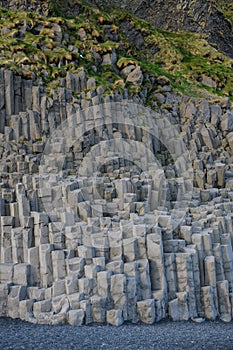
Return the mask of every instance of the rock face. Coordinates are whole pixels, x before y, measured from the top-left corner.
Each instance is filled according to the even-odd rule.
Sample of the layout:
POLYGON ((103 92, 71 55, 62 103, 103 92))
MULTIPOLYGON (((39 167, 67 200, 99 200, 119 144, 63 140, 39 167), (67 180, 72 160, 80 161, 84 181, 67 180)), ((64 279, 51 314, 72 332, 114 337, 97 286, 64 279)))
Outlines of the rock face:
MULTIPOLYGON (((175 96, 166 76, 156 77, 156 90, 138 90, 144 83, 153 86, 156 76, 146 74, 133 59, 121 67, 120 76, 134 86, 134 93, 122 88, 119 92, 108 94, 97 82, 95 78, 87 76, 84 68, 80 68, 77 73, 67 72, 59 82, 59 87, 47 91, 42 81, 17 74, 7 69, 0 68, 0 312, 0 316, 18 318, 34 323, 82 325, 92 323, 106 323, 119 326, 125 321, 151 324, 167 317, 175 321, 193 319, 220 319, 228 323, 232 318, 233 296, 233 174, 232 161, 233 139, 233 110, 229 98, 211 102, 204 99, 175 96), (149 93, 153 110, 142 106, 149 93)), ((143 49, 145 38, 126 20, 120 27, 129 41, 138 49, 143 49)), ((117 71, 116 49, 101 55, 96 53, 96 60, 104 67, 111 65, 117 71)), ((31 10, 40 3, 2 2, 2 6, 31 10)), ((60 26, 55 24, 55 38, 61 46, 62 36, 60 26)), ((132 2, 135 11, 140 13, 142 2, 132 2)), ((85 41, 87 33, 82 27, 77 34, 85 41)), ((183 2, 180 11, 186 6, 196 6, 197 2, 183 2)), ((207 86, 215 83, 202 76, 207 86)), ((117 34, 110 31, 111 38, 117 41, 117 34)), ((212 6, 208 3, 207 10, 211 13, 212 6)), ((145 5, 146 12, 152 1, 145 5)))
POLYGON ((49 15, 51 9, 50 8, 48 1, 40 0, 33 1, 17 0, 1 0, 0 2, 0 6, 1 8, 5 8, 11 10, 28 11, 37 13, 45 16, 49 15))
POLYGON ((120 6, 125 10, 132 12, 137 16, 146 20, 158 27, 162 29, 176 32, 179 31, 188 31, 207 34, 209 38, 208 41, 222 51, 231 57, 233 57, 233 32, 232 25, 216 7, 216 3, 208 0, 177 0, 179 1, 169 0, 164 1, 156 0, 152 1, 138 0, 123 0, 119 5, 119 2, 114 0, 110 1, 95 1, 90 1, 98 6, 102 6, 105 8, 110 5, 120 6))
MULTIPOLYGON (((175 32, 180 31, 187 31, 208 34, 208 41, 220 50, 231 57, 233 57, 233 29, 230 21, 225 18, 223 14, 216 6, 215 2, 210 0, 168 0, 164 1, 158 0, 124 0, 120 2, 116 0, 104 1, 89 0, 90 3, 109 11, 109 6, 121 7, 125 10, 131 12, 137 16, 150 22, 159 28, 175 32)), ((67 6, 61 1, 53 1, 49 2, 44 0, 29 1, 19 0, 0 0, 0 7, 12 10, 16 10, 36 12, 45 16, 52 14, 54 10, 66 15, 71 16, 79 14, 81 5, 79 1, 75 1, 67 6)))
POLYGON ((233 185, 232 158, 232 110, 229 100, 222 100, 218 103, 174 96, 165 81, 159 97, 164 99, 163 106, 155 111, 148 110, 136 102, 136 94, 130 102, 126 93, 106 96, 87 79, 84 70, 78 75, 67 74, 63 87, 48 97, 40 86, 34 86, 33 81, 21 79, 20 84, 15 74, 2 68, 1 73, 1 118, 0 255, 0 315, 40 323, 81 325, 93 322, 112 324, 118 326, 127 321, 151 324, 167 317, 173 320, 187 320, 191 318, 221 319, 228 322, 232 319, 233 265, 232 239, 233 235, 232 214, 233 185), (82 86, 80 99, 73 97, 72 93, 76 86, 82 86), (88 84, 92 86, 92 90, 84 94, 88 84))

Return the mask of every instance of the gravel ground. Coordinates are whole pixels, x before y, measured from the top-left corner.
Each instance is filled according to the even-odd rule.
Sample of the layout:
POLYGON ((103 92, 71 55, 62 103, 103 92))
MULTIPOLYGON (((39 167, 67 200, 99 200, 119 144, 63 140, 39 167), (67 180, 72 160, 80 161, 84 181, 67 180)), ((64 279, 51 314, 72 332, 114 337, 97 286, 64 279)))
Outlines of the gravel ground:
POLYGON ((176 322, 164 321, 151 325, 139 325, 125 324, 118 328, 110 326, 98 325, 75 327, 67 325, 60 326, 38 325, 31 324, 18 320, 13 320, 5 318, 0 319, 0 350, 20 349, 35 350, 77 350, 97 350, 101 349, 110 350, 178 350, 182 349, 197 350, 233 350, 233 322, 227 323, 206 321, 200 324, 192 322, 176 322))

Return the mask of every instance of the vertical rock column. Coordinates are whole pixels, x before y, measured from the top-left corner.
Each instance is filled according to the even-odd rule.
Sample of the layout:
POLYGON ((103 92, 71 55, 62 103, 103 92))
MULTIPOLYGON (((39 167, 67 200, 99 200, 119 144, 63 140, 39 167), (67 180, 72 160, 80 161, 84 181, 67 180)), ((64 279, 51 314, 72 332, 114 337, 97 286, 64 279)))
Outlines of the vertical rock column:
POLYGON ((15 228, 11 230, 12 249, 12 261, 15 263, 21 263, 24 261, 23 244, 23 230, 20 226, 19 228, 15 228))
POLYGON ((176 298, 177 286, 176 268, 175 263, 175 254, 173 253, 167 253, 165 254, 164 255, 164 259, 166 278, 167 282, 168 294, 168 299, 169 301, 175 298, 176 298))
POLYGON ((10 216, 2 216, 1 219, 1 235, 0 240, 1 258, 1 262, 3 263, 7 263, 12 262, 12 242, 11 231, 14 224, 14 218, 10 216))
POLYGON ((4 133, 4 129, 6 124, 6 117, 5 100, 5 87, 4 72, 2 68, 0 71, 0 133, 4 133))
POLYGON ((202 300, 203 304, 204 314, 207 319, 212 319, 213 321, 216 317, 218 308, 217 303, 217 298, 216 279, 215 260, 214 256, 207 256, 204 261, 205 277, 205 286, 201 288, 202 292, 202 300))
POLYGON ((231 305, 229 295, 229 284, 227 280, 220 282, 217 283, 218 300, 219 304, 219 309, 220 319, 224 321, 224 322, 228 322, 231 321, 232 317, 231 310, 231 305))
POLYGON ((22 80, 21 76, 14 76, 14 100, 15 110, 15 114, 17 114, 22 111, 22 80))
POLYGON ((40 275, 41 283, 42 287, 47 288, 51 286, 53 281, 53 275, 52 264, 51 253, 53 250, 53 245, 47 244, 41 244, 39 247, 39 251, 40 269, 40 275))
POLYGON ((196 317, 197 315, 196 305, 195 292, 195 287, 193 275, 193 270, 192 259, 191 254, 185 253, 177 253, 175 256, 176 267, 177 275, 177 279, 178 291, 181 292, 187 292, 188 300, 189 311, 190 317, 196 317))
POLYGON ((149 260, 150 266, 151 287, 153 291, 158 290, 162 290, 165 294, 167 293, 167 289, 164 268, 164 264, 163 247, 162 240, 160 234, 153 234, 153 233, 147 235, 147 255, 149 260))
POLYGON ((9 118, 9 117, 14 114, 15 110, 14 105, 14 79, 13 72, 11 71, 6 70, 5 72, 4 70, 5 89, 5 103, 7 122, 9 118))
POLYGON ((121 274, 118 274, 111 276, 111 295, 115 309, 120 309, 121 311, 122 309, 124 321, 128 319, 127 310, 127 302, 126 283, 126 279, 125 275, 121 274))

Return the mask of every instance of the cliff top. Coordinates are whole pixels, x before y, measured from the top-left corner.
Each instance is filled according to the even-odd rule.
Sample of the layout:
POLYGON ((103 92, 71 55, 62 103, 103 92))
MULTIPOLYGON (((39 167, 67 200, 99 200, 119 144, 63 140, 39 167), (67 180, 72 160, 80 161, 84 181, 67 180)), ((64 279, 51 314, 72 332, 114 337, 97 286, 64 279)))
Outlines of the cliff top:
MULTIPOLYGON (((198 96, 227 96, 231 97, 233 76, 232 70, 233 60, 208 43, 209 36, 206 34, 182 31, 178 33, 157 29, 154 25, 131 14, 118 9, 112 9, 111 13, 81 1, 72 1, 63 6, 61 1, 43 1, 27 2, 18 0, 17 7, 21 9, 26 9, 30 12, 22 12, 6 9, 1 10, 0 28, 1 32, 0 48, 1 50, 0 65, 15 71, 26 77, 34 79, 46 85, 48 89, 59 87, 62 78, 66 76, 67 72, 75 73, 84 68, 89 77, 94 77, 99 85, 103 86, 109 92, 126 88, 133 93, 148 89, 152 97, 155 87, 148 85, 145 78, 142 84, 126 81, 126 71, 133 67, 139 67, 145 76, 155 76, 155 80, 161 76, 182 93, 198 96), (37 14, 36 10, 48 15, 47 17, 37 14)), ((9 8, 15 8, 15 1, 6 2, 2 0, 0 5, 9 8)))

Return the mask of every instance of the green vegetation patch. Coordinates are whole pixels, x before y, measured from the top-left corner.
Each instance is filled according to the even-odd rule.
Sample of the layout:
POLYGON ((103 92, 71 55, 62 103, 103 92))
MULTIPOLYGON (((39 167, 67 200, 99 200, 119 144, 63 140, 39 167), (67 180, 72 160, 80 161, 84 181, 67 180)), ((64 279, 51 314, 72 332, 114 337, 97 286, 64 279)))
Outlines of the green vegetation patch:
POLYGON ((228 18, 231 22, 233 25, 233 2, 231 1, 218 1, 217 4, 218 8, 222 11, 226 18, 228 18))
MULTIPOLYGON (((198 96, 207 95, 216 96, 228 96, 232 98, 233 74, 233 60, 219 52, 208 44, 204 35, 184 32, 176 34, 157 29, 147 22, 127 13, 117 10, 106 13, 93 6, 86 4, 78 0, 72 2, 59 0, 55 2, 50 0, 52 16, 46 18, 34 13, 0 10, 0 66, 9 68, 25 77, 43 81, 49 90, 60 86, 61 78, 65 77, 67 72, 78 73, 80 69, 84 69, 88 77, 95 77, 97 84, 103 86, 106 91, 120 91, 127 87, 132 94, 147 89, 149 98, 153 97, 153 92, 157 89, 156 82, 152 87, 147 77, 140 86, 129 82, 121 71, 129 66, 141 67, 145 77, 153 75, 156 81, 161 76, 165 77, 175 89, 182 93, 198 96), (124 30, 125 23, 137 34, 131 39, 124 30), (143 40, 143 46, 139 49, 134 41, 138 34, 143 40), (65 10, 70 7, 70 15, 64 16, 65 10), (71 16, 73 6, 76 10, 76 15, 71 16)), ((226 11, 231 12, 232 5, 230 3, 226 11)))

